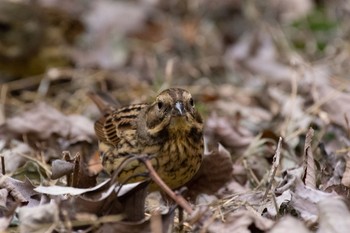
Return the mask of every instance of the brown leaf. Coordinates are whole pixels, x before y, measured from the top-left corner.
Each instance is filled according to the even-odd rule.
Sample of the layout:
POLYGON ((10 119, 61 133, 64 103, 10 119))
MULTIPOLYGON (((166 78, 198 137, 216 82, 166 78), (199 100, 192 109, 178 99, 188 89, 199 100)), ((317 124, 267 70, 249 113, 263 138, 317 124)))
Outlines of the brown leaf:
POLYGON ((189 190, 189 196, 194 197, 201 193, 214 194, 230 180, 232 179, 233 166, 230 153, 221 145, 219 144, 217 149, 209 154, 205 155, 201 166, 197 174, 194 179, 190 182, 188 186, 189 190))
POLYGON ((100 172, 104 169, 102 163, 101 157, 100 156, 100 152, 96 150, 90 158, 88 162, 88 167, 87 167, 89 174, 94 175, 98 174, 100 172))
POLYGON ((304 152, 303 156, 304 160, 305 176, 305 185, 311 188, 316 188, 316 170, 313 153, 312 152, 312 145, 311 147, 312 139, 314 134, 314 130, 311 128, 310 128, 307 133, 304 148, 304 152))
POLYGON ((338 185, 334 185, 328 186, 325 190, 325 192, 329 192, 330 193, 334 192, 338 194, 338 195, 343 197, 346 200, 350 200, 350 188, 346 186, 340 184, 338 185))
POLYGON ((62 160, 54 160, 52 163, 52 172, 51 179, 57 179, 64 176, 69 174, 72 173, 72 172, 74 168, 74 164, 71 164, 73 163, 62 160))

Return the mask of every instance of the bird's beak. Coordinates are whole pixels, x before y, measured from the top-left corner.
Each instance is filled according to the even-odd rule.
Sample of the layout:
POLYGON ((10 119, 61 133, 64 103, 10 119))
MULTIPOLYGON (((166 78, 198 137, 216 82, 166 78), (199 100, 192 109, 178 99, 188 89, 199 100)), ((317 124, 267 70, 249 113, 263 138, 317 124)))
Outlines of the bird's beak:
POLYGON ((174 112, 175 114, 173 115, 181 116, 185 114, 185 111, 183 103, 178 101, 178 102, 175 103, 175 110, 174 108, 175 112, 174 112))

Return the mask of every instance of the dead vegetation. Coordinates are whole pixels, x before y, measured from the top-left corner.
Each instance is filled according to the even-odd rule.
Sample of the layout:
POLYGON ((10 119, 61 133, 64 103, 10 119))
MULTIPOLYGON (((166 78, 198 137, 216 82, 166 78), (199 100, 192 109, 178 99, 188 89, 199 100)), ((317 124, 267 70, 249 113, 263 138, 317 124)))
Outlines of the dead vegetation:
POLYGON ((0 232, 267 232, 271 233, 288 232, 346 233, 350 227, 349 199, 350 195, 350 133, 349 44, 349 3, 345 1, 278 0, 260 1, 219 0, 121 1, 102 0, 94 1, 15 1, 5 0, 0 2, 0 155, 1 161, 0 192, 0 232), (187 187, 176 192, 187 200, 185 211, 176 209, 179 203, 156 194, 147 194, 147 182, 122 185, 102 172, 93 125, 100 113, 86 93, 94 91, 122 106, 132 103, 149 102, 159 91, 171 86, 180 86, 190 90, 196 99, 197 107, 205 118, 205 133, 206 151, 201 169, 187 187))

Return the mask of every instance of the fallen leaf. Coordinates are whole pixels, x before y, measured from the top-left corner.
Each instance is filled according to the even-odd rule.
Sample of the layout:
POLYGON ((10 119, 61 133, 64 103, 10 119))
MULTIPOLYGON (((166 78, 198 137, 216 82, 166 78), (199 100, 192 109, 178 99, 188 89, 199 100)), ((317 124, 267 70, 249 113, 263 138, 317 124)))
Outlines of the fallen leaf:
POLYGON ((51 186, 39 186, 34 189, 34 191, 45 194, 52 195, 66 195, 68 194, 72 196, 79 195, 89 192, 97 190, 104 186, 110 182, 110 179, 108 179, 103 182, 91 188, 78 188, 62 186, 55 186, 57 185, 51 186))
POLYGON ((36 135, 40 139, 46 139, 55 134, 68 140, 72 144, 81 141, 86 141, 91 142, 94 140, 95 136, 93 128, 93 123, 85 117, 80 115, 76 115, 66 116, 46 103, 40 102, 40 103, 31 105, 27 110, 14 117, 7 119, 5 126, 8 131, 17 134, 28 134, 30 133, 36 135))
POLYGON ((285 216, 287 217, 284 217, 278 221, 277 221, 276 225, 274 225, 272 229, 267 232, 269 233, 292 233, 296 232, 301 233, 310 233, 310 232, 303 223, 303 222, 295 218, 290 216, 285 216))
POLYGON ((39 233, 52 232, 59 223, 59 210, 57 204, 53 203, 32 207, 23 207, 19 208, 18 213, 20 224, 20 232, 23 233, 32 232, 39 233))
POLYGON ((214 151, 204 156, 201 166, 197 174, 193 179, 188 185, 189 191, 189 195, 193 198, 201 193, 214 194, 228 182, 232 179, 233 166, 230 153, 220 144, 218 144, 218 148, 214 151))
POLYGON ((219 221, 215 221, 215 222, 210 224, 208 228, 208 232, 213 233, 221 232, 224 233, 249 233, 252 231, 249 229, 257 229, 257 231, 262 232, 269 230, 274 225, 273 221, 263 217, 259 216, 259 215, 247 210, 242 210, 234 212, 229 214, 225 218, 225 222, 223 223, 219 221))
MULTIPOLYGON (((7 173, 11 173, 15 172, 18 168, 24 165, 27 160, 28 159, 24 156, 32 156, 34 152, 32 148, 30 147, 25 143, 19 141, 13 140, 11 140, 10 145, 6 148, 2 150, 2 156, 4 156, 4 159, 5 165, 4 165, 6 174, 7 173)), ((1 160, 0 163, 1 165, 1 160)))
POLYGON ((326 233, 330 232, 339 233, 345 233, 349 232, 350 226, 350 214, 349 210, 343 200, 339 198, 328 198, 323 200, 318 203, 319 213, 319 228, 316 233, 326 233))
POLYGON ((27 179, 24 182, 7 176, 1 175, 0 176, 0 188, 4 188, 8 191, 10 196, 14 199, 15 202, 20 203, 24 205, 30 206, 34 206, 38 204, 40 200, 38 193, 34 191, 34 187, 31 182, 27 179))
POLYGON ((317 92, 313 93, 314 102, 319 103, 321 97, 323 98, 324 104, 321 105, 321 109, 326 113, 331 122, 342 127, 344 130, 348 130, 348 125, 346 121, 346 117, 350 118, 348 115, 350 111, 350 94, 346 92, 342 92, 328 85, 317 85, 317 92))
POLYGON ((51 179, 56 179, 60 178, 64 176, 72 173, 74 168, 74 164, 71 164, 73 163, 62 160, 53 160, 52 163, 51 167, 52 171, 51 179))
POLYGON ((205 133, 206 137, 209 137, 211 142, 218 142, 226 146, 231 148, 240 147, 245 147, 249 145, 253 138, 253 136, 244 130, 244 134, 238 129, 233 127, 230 122, 227 118, 217 116, 217 115, 213 114, 206 122, 205 133))

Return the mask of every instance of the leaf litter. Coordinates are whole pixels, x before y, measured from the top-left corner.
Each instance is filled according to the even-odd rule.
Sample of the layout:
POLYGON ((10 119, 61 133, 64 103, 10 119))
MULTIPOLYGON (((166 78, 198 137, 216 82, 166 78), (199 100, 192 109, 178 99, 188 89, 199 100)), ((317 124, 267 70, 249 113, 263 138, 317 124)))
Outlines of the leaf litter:
POLYGON ((305 0, 289 2, 277 0, 261 3, 257 1, 217 1, 215 5, 210 1, 138 1, 130 3, 101 0, 91 3, 41 0, 36 2, 34 11, 25 1, 5 1, 1 3, 9 12, 0 16, 0 28, 4 35, 0 39, 0 126, 0 230, 4 232, 241 232, 349 232, 349 200, 350 148, 348 60, 348 4, 305 0), (150 101, 160 90, 172 86, 181 86, 190 90, 205 121, 205 149, 203 163, 196 177, 176 193, 189 201, 190 214, 176 208, 179 204, 161 195, 147 193, 148 181, 138 184, 120 184, 103 172, 92 123, 99 117, 98 109, 87 96, 91 92, 102 93, 122 105, 150 101), (19 23, 13 16, 27 14, 32 24, 19 23), (40 38, 41 43, 26 41, 20 38, 40 38), (35 51, 34 56, 24 56, 35 51))

